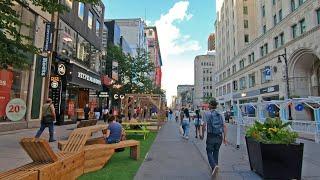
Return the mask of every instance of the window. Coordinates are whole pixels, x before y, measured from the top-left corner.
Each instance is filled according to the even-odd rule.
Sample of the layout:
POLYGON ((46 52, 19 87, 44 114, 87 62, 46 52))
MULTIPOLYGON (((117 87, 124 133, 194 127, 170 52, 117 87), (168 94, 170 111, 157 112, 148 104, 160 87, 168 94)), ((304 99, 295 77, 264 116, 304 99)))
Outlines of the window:
POLYGON ((248 20, 244 20, 244 28, 248 28, 248 20))
POLYGON ((230 67, 227 71, 227 77, 231 76, 230 75, 230 67))
POLYGON ((253 63, 255 60, 255 56, 253 51, 251 55, 252 61, 253 63))
POLYGON ((203 77, 203 81, 205 81, 205 77, 203 77))
POLYGON ((277 16, 275 14, 273 17, 273 23, 275 27, 277 23, 277 16))
POLYGON ((278 36, 274 38, 274 47, 276 50, 279 46, 278 36))
POLYGON ((227 94, 231 93, 231 84, 229 84, 231 83, 227 84, 227 94))
POLYGON ((233 91, 237 91, 238 89, 238 81, 234 80, 236 81, 233 81, 233 91))
POLYGON ((239 82, 240 84, 240 90, 246 89, 246 77, 241 77, 243 78, 240 78, 239 82))
POLYGON ((320 9, 318 9, 316 10, 317 18, 317 23, 319 26, 320 22, 320 9))
POLYGON ((283 31, 280 35, 280 45, 283 46, 285 42, 284 38, 284 34, 283 31))
POLYGON ((300 33, 302 34, 306 32, 306 23, 304 17, 303 19, 299 21, 300 27, 300 33))
POLYGON ((265 34, 267 30, 266 25, 264 25, 263 28, 263 34, 265 34))
POLYGON ((84 10, 85 8, 84 3, 80 2, 79 2, 78 12, 78 16, 82 21, 84 17, 84 10))
POLYGON ((252 52, 252 53, 248 55, 249 62, 250 64, 254 62, 255 61, 254 56, 254 52, 252 52))
POLYGON ((295 25, 291 26, 292 32, 292 37, 293 39, 297 37, 297 24, 293 24, 295 25))
POLYGON ((282 9, 279 10, 279 16, 278 14, 279 18, 279 22, 282 21, 283 17, 282 13, 282 9))
POLYGON ((304 2, 304 0, 299 0, 299 6, 301 6, 304 2))
POLYGON ((265 6, 263 4, 262 9, 262 16, 265 17, 265 6))
POLYGON ((226 77, 226 72, 223 72, 223 79, 227 78, 226 77))
POLYGON ((249 74, 249 88, 252 87, 256 86, 255 85, 255 73, 251 73, 253 74, 249 74))
POLYGON ((264 45, 265 51, 265 55, 269 54, 268 53, 268 43, 267 43, 265 44, 264 45))
POLYGON ((262 45, 260 48, 260 56, 263 57, 264 55, 264 47, 262 45))
POLYGON ((96 34, 99 38, 100 34, 100 23, 97 19, 96 21, 96 34))
POLYGON ((249 35, 247 34, 245 34, 244 39, 245 39, 245 43, 249 43, 249 35))
POLYGON ((291 12, 295 11, 296 7, 295 2, 295 0, 291 0, 291 12))
POLYGON ((236 65, 233 65, 232 68, 232 72, 233 74, 236 73, 236 65))
POLYGON ((248 8, 249 7, 245 6, 243 8, 243 12, 246 16, 248 13, 248 8))
POLYGON ((244 67, 244 59, 242 59, 241 61, 240 59, 239 65, 240 69, 243 69, 244 67))
POLYGON ((93 13, 90 11, 89 10, 88 17, 88 26, 91 30, 92 29, 93 23, 93 13))

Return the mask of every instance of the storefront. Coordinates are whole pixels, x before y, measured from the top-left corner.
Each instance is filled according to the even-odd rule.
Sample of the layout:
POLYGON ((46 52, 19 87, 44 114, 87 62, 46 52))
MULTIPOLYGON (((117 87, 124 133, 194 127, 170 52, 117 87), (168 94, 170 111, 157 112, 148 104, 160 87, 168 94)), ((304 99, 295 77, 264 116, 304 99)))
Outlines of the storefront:
POLYGON ((93 113, 94 108, 99 106, 100 108, 102 102, 99 99, 98 94, 102 91, 102 87, 101 78, 99 74, 87 69, 83 66, 72 63, 58 63, 56 66, 56 76, 51 77, 59 77, 56 79, 62 87, 57 86, 56 88, 53 87, 51 81, 50 91, 50 95, 53 100, 58 116, 57 120, 61 122, 66 121, 72 121, 80 119, 84 119, 84 114, 83 110, 87 103, 93 113), (65 67, 65 73, 60 72, 58 67, 65 67))
POLYGON ((275 100, 279 100, 279 93, 278 95, 279 89, 279 85, 274 85, 276 86, 265 87, 267 88, 262 88, 260 89, 260 93, 262 97, 262 100, 267 101, 275 100))

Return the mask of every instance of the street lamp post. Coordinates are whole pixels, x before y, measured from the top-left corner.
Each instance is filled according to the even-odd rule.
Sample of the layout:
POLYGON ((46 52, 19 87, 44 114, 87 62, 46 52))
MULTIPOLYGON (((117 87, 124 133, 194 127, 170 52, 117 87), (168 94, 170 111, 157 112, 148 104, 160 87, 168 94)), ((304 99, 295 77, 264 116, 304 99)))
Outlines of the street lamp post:
POLYGON ((288 63, 286 51, 286 47, 284 50, 284 54, 282 54, 278 55, 278 63, 282 63, 281 58, 282 57, 284 58, 285 64, 285 72, 286 76, 285 74, 286 82, 286 97, 287 95, 286 99, 289 99, 290 97, 289 81, 288 67, 288 63))
MULTIPOLYGON (((288 61, 287 57, 286 48, 284 48, 284 54, 282 54, 278 55, 278 63, 282 63, 281 58, 282 57, 284 58, 285 64, 285 73, 286 75, 285 74, 286 82, 286 98, 284 99, 289 99, 290 97, 290 93, 289 80, 288 65, 288 61)), ((289 110, 288 114, 289 112, 289 119, 292 119, 291 108, 290 106, 288 110, 289 110)))

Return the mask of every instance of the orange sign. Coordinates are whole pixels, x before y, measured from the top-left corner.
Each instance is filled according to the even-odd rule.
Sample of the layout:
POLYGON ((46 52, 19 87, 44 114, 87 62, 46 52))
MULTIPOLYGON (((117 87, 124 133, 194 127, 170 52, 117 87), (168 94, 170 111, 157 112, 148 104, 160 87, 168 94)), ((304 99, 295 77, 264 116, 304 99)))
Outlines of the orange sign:
POLYGON ((6 70, 2 69, 1 71, 0 69, 0 104, 4 106, 0 106, 0 116, 5 116, 6 114, 6 106, 10 100, 10 95, 11 89, 13 82, 13 72, 11 71, 6 70))

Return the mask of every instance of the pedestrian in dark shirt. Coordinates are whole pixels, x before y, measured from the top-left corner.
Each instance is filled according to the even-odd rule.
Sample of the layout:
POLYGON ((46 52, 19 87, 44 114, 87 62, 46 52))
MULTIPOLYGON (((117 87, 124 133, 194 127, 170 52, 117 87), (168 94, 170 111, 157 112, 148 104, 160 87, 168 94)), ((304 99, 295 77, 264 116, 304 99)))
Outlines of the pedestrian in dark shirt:
POLYGON ((84 112, 85 120, 88 120, 89 119, 89 115, 90 109, 88 104, 86 104, 84 108, 84 112))

